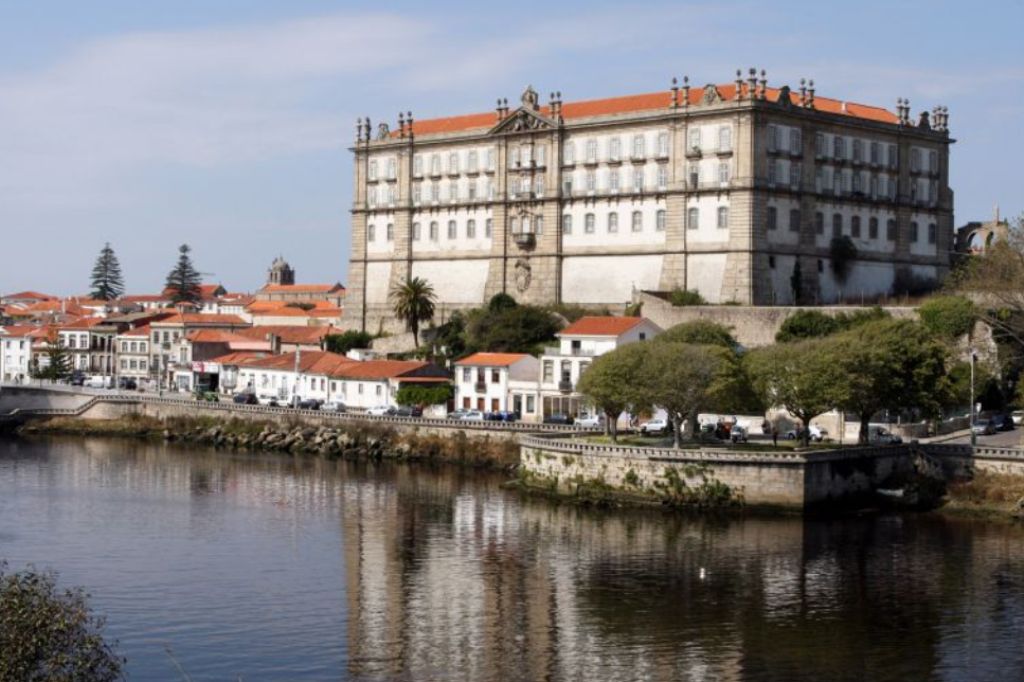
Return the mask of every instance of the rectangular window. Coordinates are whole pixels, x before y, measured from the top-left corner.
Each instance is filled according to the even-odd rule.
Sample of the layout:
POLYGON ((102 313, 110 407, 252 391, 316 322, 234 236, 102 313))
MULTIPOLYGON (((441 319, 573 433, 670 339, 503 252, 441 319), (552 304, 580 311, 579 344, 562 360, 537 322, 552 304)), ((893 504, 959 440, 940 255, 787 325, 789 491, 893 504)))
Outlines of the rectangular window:
POLYGON ((657 211, 656 216, 656 231, 661 232, 665 231, 666 227, 666 211, 662 209, 657 211))
POLYGON ((643 192, 645 184, 644 170, 642 167, 634 169, 633 182, 633 188, 635 192, 643 192))
POLYGON ((700 176, 700 165, 697 163, 693 163, 689 165, 688 174, 689 189, 695 189, 699 188, 700 176))
POLYGON ((790 186, 794 189, 800 189, 802 178, 802 165, 799 163, 790 162, 789 166, 790 182, 790 186))
POLYGON ((584 230, 586 234, 590 234, 594 233, 595 229, 595 217, 593 213, 586 213, 585 216, 585 221, 584 230))
POLYGON ((768 182, 769 186, 774 186, 776 182, 778 175, 777 171, 778 167, 776 160, 772 159, 768 159, 767 162, 768 178, 768 182))
POLYGON ((368 177, 371 182, 377 180, 378 174, 378 165, 376 160, 370 160, 368 168, 368 177))
POLYGON ((532 395, 526 395, 526 407, 525 409, 528 414, 533 414, 535 411, 535 397, 532 395))
POLYGON ((817 158, 824 158, 826 155, 826 144, 825 135, 822 133, 817 133, 815 137, 815 153, 817 158))
POLYGON ((534 230, 535 234, 539 235, 543 235, 543 215, 537 215, 534 219, 534 230))
POLYGON ((660 158, 667 158, 669 155, 669 137, 667 132, 659 132, 657 138, 657 153, 660 158))
POLYGON ((486 162, 488 170, 493 171, 495 168, 496 163, 495 162, 496 155, 495 154, 495 150, 493 148, 486 150, 486 162))
POLYGON ((888 166, 893 169, 898 168, 898 155, 897 146, 891 143, 888 147, 888 166))
POLYGON ((659 165, 657 172, 657 188, 660 190, 665 190, 667 186, 668 178, 668 169, 666 165, 659 165))
POLYGON ((852 155, 852 159, 855 163, 859 163, 863 161, 863 144, 862 140, 858 139, 854 139, 852 149, 853 153, 852 155))
POLYGON ((585 188, 588 193, 594 193, 596 190, 596 173, 593 171, 587 171, 585 175, 585 188))
POLYGON ((413 204, 419 204, 422 199, 422 183, 414 183, 412 191, 413 199, 413 204))
POLYGON ((910 231, 909 233, 910 241, 916 243, 918 240, 918 224, 915 220, 910 223, 910 231))
POLYGON ((523 145, 521 149, 521 156, 522 164, 528 167, 532 165, 532 147, 529 145, 523 145))
POLYGON ((468 239, 474 239, 476 235, 476 222, 473 218, 467 221, 466 231, 466 235, 468 239))
POLYGON ((612 161, 619 161, 621 157, 621 140, 617 137, 613 137, 608 142, 608 158, 612 161))
POLYGON ((910 168, 911 172, 916 172, 920 170, 920 151, 915 148, 911 149, 910 156, 910 168))
POLYGON ((574 164, 575 150, 575 146, 573 142, 566 142, 563 148, 563 164, 570 165, 574 164))
POLYGON ((832 237, 834 238, 842 236, 843 230, 843 222, 842 215, 838 213, 834 213, 832 219, 832 237))
POLYGON ((594 139, 588 139, 586 143, 586 159, 587 163, 595 163, 597 160, 597 141, 594 139))
POLYGON ((437 221, 432 221, 429 225, 429 239, 432 241, 437 241, 439 236, 439 229, 437 221))
POLYGON ((728 207, 722 206, 717 208, 717 229, 728 229, 728 215, 729 211, 728 207))
POLYGON ((470 181, 467 185, 467 198, 471 201, 475 201, 477 198, 477 188, 478 186, 476 181, 470 181))
POLYGON ((534 190, 534 195, 537 199, 543 197, 544 193, 544 175, 539 175, 535 177, 534 190))
POLYGON ((897 235, 897 225, 896 220, 892 219, 887 219, 887 230, 886 237, 888 241, 896 241, 897 235))
POLYGON ((478 154, 476 150, 472 150, 468 152, 468 170, 471 172, 476 172, 478 169, 478 154))
POLYGON ((390 242, 394 240, 394 224, 388 223, 386 227, 386 241, 390 242))
POLYGON ((718 178, 721 186, 727 186, 730 179, 730 166, 728 162, 720 162, 718 166, 718 178))
POLYGON ((878 235, 879 226, 877 217, 869 217, 869 239, 877 239, 878 235))
POLYGON ((777 127, 774 125, 769 125, 767 129, 767 147, 769 152, 775 152, 778 148, 778 140, 777 127))
POLYGON ((546 166, 547 158, 547 145, 539 145, 537 148, 537 155, 536 162, 537 160, 537 165, 542 167, 546 166))
POLYGON ((618 168, 609 170, 609 189, 612 193, 616 193, 619 191, 620 183, 620 176, 618 168))
POLYGON ((937 240, 937 225, 931 222, 928 226, 928 244, 935 244, 937 240))
POLYGON ((800 232, 800 209, 791 209, 789 213, 789 230, 792 232, 800 232))
POLYGON ((440 197, 440 184, 434 181, 431 185, 431 200, 435 203, 439 201, 440 197))
POLYGON ((769 206, 767 209, 767 230, 775 230, 777 227, 777 209, 773 206, 769 206))
POLYGON ((851 237, 860 239, 861 235, 861 220, 859 216, 853 216, 851 219, 851 237))
POLYGON ((519 166, 520 162, 519 155, 520 151, 518 146, 514 146, 509 149, 508 160, 507 158, 509 168, 515 168, 519 166))
POLYGON ((632 214, 632 218, 631 223, 633 232, 641 232, 643 227, 643 219, 642 212, 638 211, 634 211, 632 214))
POLYGON ((415 241, 419 241, 421 237, 421 228, 419 222, 415 222, 412 224, 413 240, 415 241))
POLYGON ((618 213, 613 212, 608 214, 607 219, 607 231, 610 233, 618 233, 618 213))
POLYGON ((366 233, 368 242, 372 242, 375 241, 375 226, 371 224, 367 226, 367 230, 366 233))
POLYGON ((567 235, 572 233, 572 214, 564 214, 562 217, 562 232, 567 235))
POLYGON ((731 126, 720 126, 718 133, 718 152, 731 152, 731 126))
POLYGON ((393 158, 389 158, 387 162, 387 175, 388 179, 395 179, 397 176, 397 171, 396 160, 393 158))
POLYGON ((632 157, 635 159, 641 159, 645 158, 645 139, 643 135, 635 135, 633 138, 633 146, 632 157))
POLYGON ((699 209, 695 207, 687 209, 687 229, 694 230, 699 229, 699 209))
POLYGON ((421 177, 423 173, 423 160, 422 155, 415 155, 413 161, 413 175, 416 177, 421 177))
POLYGON ((553 374, 554 366, 552 360, 544 360, 542 366, 542 383, 552 383, 553 379, 553 374))
POLYGON ((793 155, 797 155, 801 154, 802 137, 800 128, 792 128, 790 131, 790 153, 793 155))
POLYGON ((870 144, 870 162, 874 165, 880 164, 880 143, 876 141, 872 141, 870 144))
POLYGON ((815 234, 820 235, 824 235, 824 216, 822 212, 816 212, 815 217, 815 234))
POLYGON ((493 220, 489 217, 485 222, 485 238, 491 238, 492 234, 493 226, 493 220))
POLYGON ((689 129, 688 134, 688 146, 691 151, 699 152, 701 149, 701 131, 699 127, 694 126, 689 129))
POLYGON ((928 170, 933 173, 937 173, 939 169, 938 166, 938 155, 936 150, 932 150, 928 152, 928 157, 929 161, 928 166, 928 170))
POLYGON ((439 154, 433 154, 431 157, 431 174, 436 176, 441 174, 441 162, 439 154))

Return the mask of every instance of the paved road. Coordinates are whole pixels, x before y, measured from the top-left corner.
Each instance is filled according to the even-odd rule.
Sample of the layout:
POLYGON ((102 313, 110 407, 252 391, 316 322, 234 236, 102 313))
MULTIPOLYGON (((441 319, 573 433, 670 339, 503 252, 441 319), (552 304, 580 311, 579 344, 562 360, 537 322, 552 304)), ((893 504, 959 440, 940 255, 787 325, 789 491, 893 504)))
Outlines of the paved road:
MULTIPOLYGON (((992 447, 1020 447, 1024 438, 1024 429, 1018 428, 1012 431, 998 432, 996 434, 985 436, 978 436, 977 443, 980 445, 992 447)), ((966 435, 946 442, 953 443, 966 444, 970 443, 970 436, 966 435)))

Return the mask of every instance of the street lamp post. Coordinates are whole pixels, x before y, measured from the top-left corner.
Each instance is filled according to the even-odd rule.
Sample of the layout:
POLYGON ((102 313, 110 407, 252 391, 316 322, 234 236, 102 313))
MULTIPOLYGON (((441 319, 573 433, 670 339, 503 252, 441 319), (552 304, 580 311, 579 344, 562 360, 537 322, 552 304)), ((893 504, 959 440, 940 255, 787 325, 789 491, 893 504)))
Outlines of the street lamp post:
POLYGON ((972 447, 975 447, 977 441, 975 429, 975 415, 976 411, 975 406, 975 371, 976 353, 972 347, 970 366, 971 370, 970 407, 970 418, 969 423, 972 447))

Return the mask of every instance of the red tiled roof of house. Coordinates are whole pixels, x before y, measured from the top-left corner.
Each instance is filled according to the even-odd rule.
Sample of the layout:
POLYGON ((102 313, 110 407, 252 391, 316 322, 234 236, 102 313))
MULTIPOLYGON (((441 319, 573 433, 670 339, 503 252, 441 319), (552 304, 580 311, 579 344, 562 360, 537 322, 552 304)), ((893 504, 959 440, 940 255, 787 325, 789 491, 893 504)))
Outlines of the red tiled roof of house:
MULTIPOLYGON (((657 110, 667 110, 671 104, 671 93, 667 90, 659 92, 563 103, 562 116, 566 120, 657 110)), ((495 111, 490 112, 421 120, 414 120, 412 132, 416 135, 434 135, 468 131, 476 129, 489 129, 498 124, 495 111)), ((896 115, 884 108, 837 100, 816 95, 814 101, 814 110, 885 123, 895 124, 899 121, 896 115)), ((715 86, 724 101, 735 99, 736 85, 731 83, 715 86)), ((704 87, 692 87, 689 92, 689 105, 698 105, 704 94, 704 87)), ((779 100, 780 88, 767 88, 766 99, 775 102, 779 100)), ((790 91, 790 100, 795 105, 799 105, 799 92, 790 91)), ((541 106, 540 115, 550 116, 550 106, 541 106)), ((740 93, 745 97, 749 89, 745 82, 740 93)), ((398 130, 391 134, 397 136, 398 130)))
POLYGON ((454 364, 462 366, 483 366, 506 367, 516 363, 525 358, 532 357, 527 354, 515 353, 499 353, 479 352, 458 361, 454 364))
POLYGON ((251 338, 229 331, 218 329, 201 329, 190 331, 185 335, 187 340, 194 343, 209 343, 252 342, 251 338))
MULTIPOLYGON (((348 379, 382 379, 399 378, 406 374, 428 367, 429 363, 421 361, 377 360, 370 360, 366 361, 351 361, 347 364, 341 365, 329 375, 333 377, 348 379)), ((444 380, 447 378, 439 376, 437 380, 444 380)))
POLYGON ((2 298, 10 300, 10 299, 19 300, 34 300, 38 301, 57 300, 58 297, 34 291, 23 291, 15 293, 3 295, 2 298))
MULTIPOLYGON (((227 292, 221 284, 199 284, 200 299, 204 301, 210 301, 215 299, 227 292)), ((164 297, 170 298, 173 292, 174 291, 166 287, 161 294, 164 297)))
POLYGON ((148 324, 125 331, 118 335, 120 336, 127 337, 148 337, 150 333, 150 328, 148 324))
POLYGON ((289 344, 319 344, 325 336, 341 332, 331 325, 321 326, 259 325, 248 328, 238 330, 236 334, 252 339, 265 340, 271 334, 279 337, 282 343, 289 344))
MULTIPOLYGON (((303 351, 298 354, 299 372, 307 374, 329 374, 342 365, 359 363, 339 354, 322 351, 303 351)), ((296 363, 296 353, 285 353, 276 355, 271 355, 246 361, 245 366, 271 370, 294 371, 296 363)))
POLYGON ((176 313, 164 319, 153 321, 153 325, 171 326, 190 325, 199 325, 203 324, 212 325, 235 326, 245 326, 249 324, 238 315, 216 314, 190 313, 176 313))
POLYGON ((4 332, 3 336, 15 338, 25 337, 29 337, 44 328, 32 325, 13 325, 11 326, 2 327, 4 332))
POLYGON ((234 351, 214 358, 208 362, 224 365, 248 365, 250 362, 261 359, 267 356, 267 352, 255 351, 234 351))
POLYGON ((259 290, 264 293, 325 293, 344 292, 345 288, 339 283, 331 284, 292 284, 288 285, 280 284, 267 284, 259 290))
POLYGON ((618 336, 640 324, 645 319, 637 317, 600 316, 584 316, 561 331, 558 336, 618 336))
POLYGON ((140 295, 125 295, 120 297, 117 301, 124 303, 170 303, 170 298, 161 294, 144 294, 140 295))
POLYGON ((66 323, 59 326, 59 329, 64 330, 73 329, 71 330, 89 329, 103 324, 107 322, 105 318, 95 317, 83 317, 71 322, 66 323))

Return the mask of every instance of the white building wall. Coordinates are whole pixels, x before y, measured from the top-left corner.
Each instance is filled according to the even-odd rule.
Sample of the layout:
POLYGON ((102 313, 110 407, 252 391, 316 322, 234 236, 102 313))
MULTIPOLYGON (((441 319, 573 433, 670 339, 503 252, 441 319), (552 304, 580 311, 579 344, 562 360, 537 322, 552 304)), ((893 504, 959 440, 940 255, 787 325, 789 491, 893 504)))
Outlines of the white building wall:
POLYGON ((725 273, 727 254, 723 253, 708 253, 706 254, 691 254, 687 256, 687 289, 697 291, 710 303, 721 303, 721 291, 725 273))
POLYGON ((568 303, 605 303, 620 300, 624 303, 628 303, 630 292, 634 289, 656 289, 662 267, 663 255, 632 255, 628 256, 577 256, 565 257, 563 261, 563 300, 568 303))

